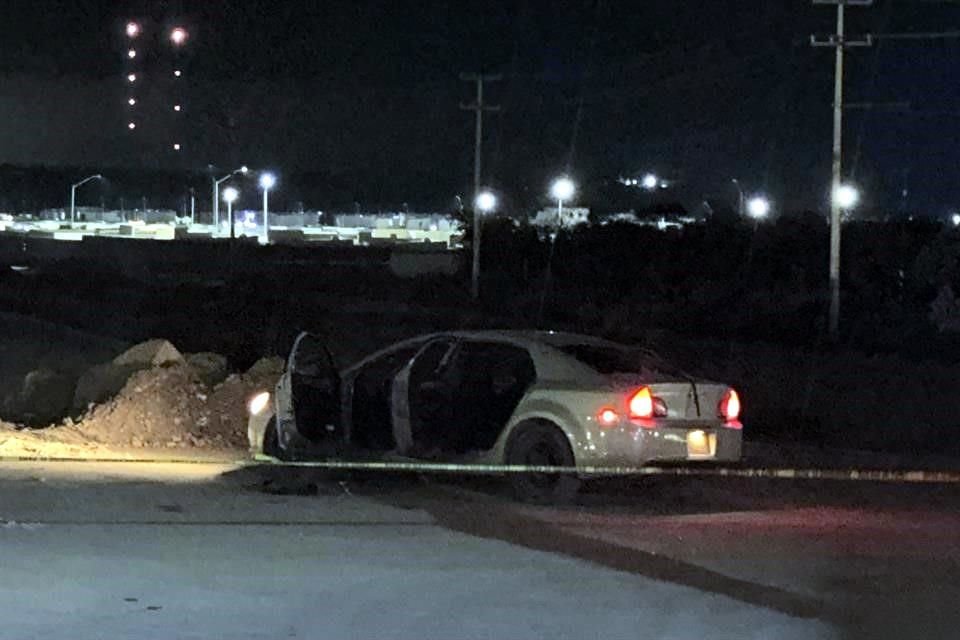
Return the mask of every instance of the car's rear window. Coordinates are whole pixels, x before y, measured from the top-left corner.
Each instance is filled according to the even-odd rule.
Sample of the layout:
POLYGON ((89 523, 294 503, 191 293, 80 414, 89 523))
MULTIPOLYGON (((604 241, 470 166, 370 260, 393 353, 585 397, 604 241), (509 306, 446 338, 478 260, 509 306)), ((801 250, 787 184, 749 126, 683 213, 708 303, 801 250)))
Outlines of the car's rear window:
POLYGON ((656 356, 648 351, 626 347, 609 346, 590 344, 570 344, 557 347, 563 352, 600 373, 605 375, 616 374, 649 374, 653 372, 670 373, 676 373, 656 356))

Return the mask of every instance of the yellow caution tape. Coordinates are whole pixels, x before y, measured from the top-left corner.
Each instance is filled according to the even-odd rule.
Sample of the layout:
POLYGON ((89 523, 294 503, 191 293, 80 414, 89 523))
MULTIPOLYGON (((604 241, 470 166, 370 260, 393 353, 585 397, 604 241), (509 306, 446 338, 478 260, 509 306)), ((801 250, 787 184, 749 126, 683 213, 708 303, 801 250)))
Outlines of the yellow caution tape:
POLYGON ((928 470, 837 469, 761 467, 757 468, 725 467, 692 465, 686 466, 582 466, 578 467, 455 463, 390 461, 282 461, 260 454, 255 460, 227 460, 184 458, 166 459, 32 457, 0 457, 0 462, 132 463, 141 464, 223 464, 244 467, 270 467, 320 469, 338 471, 366 471, 482 475, 501 475, 519 473, 554 474, 574 474, 584 477, 665 476, 690 476, 751 478, 871 481, 876 482, 952 484, 960 483, 960 472, 928 470))

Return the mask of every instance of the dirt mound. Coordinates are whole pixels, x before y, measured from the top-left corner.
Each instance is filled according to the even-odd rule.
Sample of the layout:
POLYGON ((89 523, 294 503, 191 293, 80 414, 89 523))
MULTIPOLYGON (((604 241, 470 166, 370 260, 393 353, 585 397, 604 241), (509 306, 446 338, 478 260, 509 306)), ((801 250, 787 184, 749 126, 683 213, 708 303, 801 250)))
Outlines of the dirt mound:
POLYGON ((136 366, 144 368, 179 364, 184 362, 184 357, 169 341, 161 339, 153 339, 135 345, 112 360, 115 365, 126 366, 136 366))
POLYGON ((156 448, 195 447, 226 448, 246 448, 246 401, 256 391, 272 389, 282 369, 282 361, 278 359, 265 359, 254 365, 248 373, 241 375, 234 374, 211 389, 204 383, 202 373, 185 363, 156 367, 135 372, 114 398, 91 409, 76 422, 76 429, 85 437, 96 443, 114 446, 156 448))
POLYGON ((227 358, 217 353, 205 352, 189 354, 185 357, 188 365, 195 370, 201 381, 210 386, 218 384, 227 378, 229 371, 229 367, 227 358))
POLYGON ((256 362, 244 375, 232 375, 215 387, 206 404, 206 416, 215 430, 229 431, 232 435, 231 445, 247 448, 247 403, 252 396, 262 391, 273 391, 283 369, 283 360, 279 358, 264 358, 256 362))
POLYGON ((73 409, 77 411, 89 409, 91 405, 103 402, 113 397, 120 391, 135 372, 151 368, 178 365, 186 362, 183 355, 168 341, 161 339, 153 339, 135 345, 108 362, 93 366, 82 374, 76 384, 72 405, 73 409))

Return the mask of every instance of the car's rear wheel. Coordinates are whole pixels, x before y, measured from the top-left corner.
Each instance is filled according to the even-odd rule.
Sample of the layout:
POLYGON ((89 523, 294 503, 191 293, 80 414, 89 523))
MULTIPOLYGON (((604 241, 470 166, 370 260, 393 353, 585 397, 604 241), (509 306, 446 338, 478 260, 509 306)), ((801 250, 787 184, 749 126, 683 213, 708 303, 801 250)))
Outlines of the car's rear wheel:
MULTIPOLYGON (((507 448, 506 457, 507 465, 574 467, 575 463, 574 455, 565 434, 557 427, 551 423, 539 421, 528 421, 517 426, 507 448)), ((543 504, 567 503, 574 499, 580 487, 580 481, 575 475, 555 473, 524 473, 510 473, 510 479, 515 497, 522 501, 543 504)))

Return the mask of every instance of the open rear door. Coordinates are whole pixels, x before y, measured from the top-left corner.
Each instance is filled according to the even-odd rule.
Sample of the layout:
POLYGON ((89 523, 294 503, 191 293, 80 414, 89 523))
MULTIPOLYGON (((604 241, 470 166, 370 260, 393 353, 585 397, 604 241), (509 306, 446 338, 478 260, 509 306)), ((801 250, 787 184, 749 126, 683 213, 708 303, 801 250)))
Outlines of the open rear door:
POLYGON ((449 425, 451 420, 448 414, 451 409, 450 389, 444 376, 444 366, 456 343, 454 339, 447 337, 440 337, 425 344, 402 370, 395 376, 392 388, 392 426, 397 454, 417 457, 419 453, 436 447, 436 434, 449 425))
POLYGON ((290 379, 292 408, 297 432, 302 436, 313 442, 340 438, 341 394, 341 383, 339 373, 332 357, 326 346, 317 336, 306 332, 300 334, 294 344, 287 364, 290 379))

